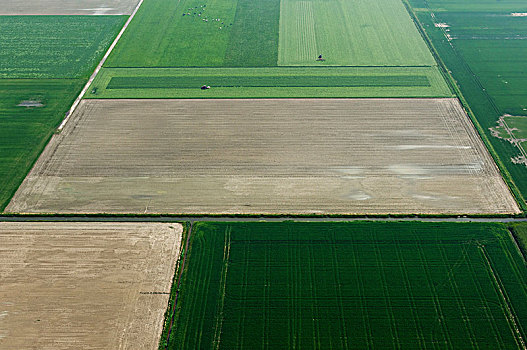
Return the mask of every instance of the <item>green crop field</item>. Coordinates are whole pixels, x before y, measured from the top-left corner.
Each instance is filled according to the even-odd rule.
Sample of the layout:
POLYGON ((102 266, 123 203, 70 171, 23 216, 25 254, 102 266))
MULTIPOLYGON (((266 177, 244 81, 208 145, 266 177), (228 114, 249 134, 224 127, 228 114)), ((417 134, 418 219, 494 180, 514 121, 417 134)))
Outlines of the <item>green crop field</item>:
POLYGON ((436 67, 389 67, 314 67, 310 69, 282 67, 267 67, 265 68, 165 68, 106 68, 101 71, 90 88, 86 98, 186 98, 299 97, 450 97, 453 95, 436 67), (201 85, 209 85, 212 89, 204 91, 200 90, 201 85))
POLYGON ((343 2, 280 0, 251 1, 247 0, 185 0, 178 2, 167 0, 145 0, 91 88, 92 93, 86 98, 270 98, 293 97, 450 97, 452 94, 440 73, 433 57, 402 3, 397 0, 343 2), (198 90, 204 84, 213 88, 205 92, 198 90), (323 54, 326 61, 316 61, 317 54, 323 54), (339 67, 343 70, 319 70, 339 67), (336 71, 344 77, 336 77, 336 71))
POLYGON ((351 65, 380 66, 406 66, 435 65, 434 59, 400 0, 363 1, 335 1, 319 0, 313 1, 285 0, 281 2, 280 23, 280 39, 278 65, 351 65), (314 59, 321 53, 325 59, 323 63, 314 59))
POLYGON ((88 78, 126 20, 126 16, 0 16, 0 78, 88 78))
POLYGON ((525 165, 512 163, 512 159, 520 154, 520 151, 507 141, 492 136, 490 129, 495 127, 500 116, 506 114, 527 115, 527 79, 525 79, 526 64, 522 57, 527 47, 527 17, 511 16, 513 12, 527 12, 527 5, 518 1, 478 1, 477 6, 472 2, 460 0, 438 0, 429 2, 430 8, 426 7, 427 2, 420 0, 410 0, 411 5, 416 9, 417 16, 440 57, 455 79, 460 90, 474 114, 481 128, 482 137, 491 145, 501 162, 506 179, 514 189, 516 187, 523 198, 527 197, 527 178, 525 165))
POLYGON ((3 210, 47 142, 80 91, 84 81, 76 79, 0 79, 0 138, 0 210, 3 210), (40 102, 41 107, 31 107, 17 106, 23 101, 33 101, 40 102))
POLYGON ((347 349, 384 348, 517 349, 526 337, 527 307, 527 268, 503 224, 351 222, 347 223, 196 223, 193 228, 168 349, 202 349, 335 348, 347 349))
POLYGON ((0 211, 4 209, 68 110, 107 49, 126 20, 126 16, 0 16, 0 122, 0 211))

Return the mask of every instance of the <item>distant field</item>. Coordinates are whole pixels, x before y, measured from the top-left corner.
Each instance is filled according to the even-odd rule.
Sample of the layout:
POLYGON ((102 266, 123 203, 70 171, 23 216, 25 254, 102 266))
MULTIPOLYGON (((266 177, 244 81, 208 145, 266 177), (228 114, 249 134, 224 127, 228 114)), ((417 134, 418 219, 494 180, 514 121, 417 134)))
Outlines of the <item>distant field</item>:
POLYGON ((112 100, 83 100, 63 131, 54 137, 8 206, 7 212, 110 213, 209 213, 288 214, 419 213, 513 213, 519 210, 472 126, 456 99, 286 99, 112 100))
POLYGON ((0 211, 4 208, 36 160, 82 87, 83 81, 75 79, 0 79, 0 138, 0 211), (40 107, 31 107, 17 106, 24 101, 33 101, 43 105, 40 107))
POLYGON ((443 78, 436 67, 315 67, 307 69, 302 68, 268 67, 264 68, 171 68, 141 69, 103 68, 88 91, 87 98, 223 98, 316 97, 452 97, 451 93, 443 78), (204 91, 200 90, 201 85, 209 85, 212 89, 204 91))
POLYGON ((335 349, 395 348, 410 349, 440 348, 463 349, 518 349, 527 335, 527 268, 511 241, 505 226, 500 224, 420 223, 198 223, 194 225, 186 267, 183 273, 176 316, 168 349, 266 349, 270 348, 335 349))
POLYGON ((349 65, 372 66, 402 66, 435 65, 434 59, 400 0, 391 0, 369 1, 365 0, 349 1, 340 0, 336 1, 317 0, 313 1, 283 0, 281 4, 280 19, 280 38, 278 65, 349 65), (326 60, 320 63, 315 60, 321 53, 326 60))
POLYGON ((104 53, 126 20, 126 16, 0 16, 0 46, 0 78, 88 78, 104 53))
POLYGON ((0 334, 0 349, 117 349, 122 350, 155 349, 159 340, 173 276, 181 242, 182 228, 180 224, 142 223, 54 223, 50 222, 30 223, 11 223, 1 222, 0 227, 0 289, 1 301, 0 334))
POLYGON ((426 8, 421 0, 411 0, 411 4, 418 9, 417 15, 440 56, 452 74, 482 128, 483 137, 487 138, 501 160, 510 177, 506 176, 525 199, 527 195, 527 184, 526 167, 522 164, 515 164, 510 160, 520 154, 519 150, 506 140, 492 137, 490 129, 496 127, 499 117, 507 113, 518 116, 527 115, 527 80, 525 76, 527 66, 523 57, 527 47, 527 17, 515 17, 510 14, 514 12, 527 12, 527 7, 523 1, 478 1, 477 4, 461 0, 441 1, 430 1, 432 9, 426 8), (458 12, 453 12, 446 9, 454 9, 458 12))

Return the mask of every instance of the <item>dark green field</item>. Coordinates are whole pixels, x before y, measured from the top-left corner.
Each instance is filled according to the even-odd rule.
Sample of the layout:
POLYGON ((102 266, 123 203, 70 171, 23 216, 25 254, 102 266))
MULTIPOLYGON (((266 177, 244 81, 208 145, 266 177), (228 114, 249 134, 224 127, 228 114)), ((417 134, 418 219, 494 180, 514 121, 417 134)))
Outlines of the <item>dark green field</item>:
POLYGON ((117 33, 124 24, 127 16, 0 16, 0 78, 88 78, 117 33))
POLYGON ((98 63, 124 23, 126 16, 0 16, 0 125, 0 211, 4 209, 10 199, 36 160, 98 63), (24 101, 41 105, 37 107, 17 106, 24 101))
POLYGON ((512 163, 511 159, 521 152, 507 141, 492 137, 489 128, 496 126, 499 117, 507 113, 518 115, 527 115, 527 81, 525 77, 527 66, 523 57, 527 49, 527 17, 517 17, 511 16, 512 11, 527 12, 527 6, 523 1, 523 11, 519 1, 483 1, 476 4, 460 0, 426 2, 421 0, 411 0, 411 4, 416 10, 416 15, 430 38, 441 59, 451 73, 479 123, 483 139, 492 147, 503 165, 501 170, 505 173, 505 177, 522 202, 527 195, 527 174, 525 165, 512 163), (448 27, 436 27, 437 24, 448 27), (444 10, 453 8, 455 11, 444 10))
POLYGON ((352 222, 348 223, 196 223, 193 228, 169 345, 169 349, 260 349, 311 348, 356 349, 375 348, 517 349, 526 337, 527 307, 526 266, 514 245, 505 225, 497 224, 352 222))
POLYGON ((55 79, 51 80, 37 79, 0 79, 0 137, 0 210, 3 210, 47 142, 80 91, 84 81, 77 79, 55 79), (42 107, 29 107, 17 106, 23 100, 41 101, 42 107))

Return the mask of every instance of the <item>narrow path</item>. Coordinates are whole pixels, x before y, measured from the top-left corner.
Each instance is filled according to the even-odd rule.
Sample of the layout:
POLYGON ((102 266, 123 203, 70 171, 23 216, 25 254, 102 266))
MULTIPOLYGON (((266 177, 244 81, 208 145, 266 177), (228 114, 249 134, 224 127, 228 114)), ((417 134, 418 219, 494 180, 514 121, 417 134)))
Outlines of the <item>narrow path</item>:
POLYGON ((114 48, 128 26, 132 20, 142 4, 144 0, 140 0, 133 12, 128 19, 115 39, 101 60, 93 73, 90 77, 88 81, 71 107, 66 113, 65 117, 61 124, 59 125, 58 130, 59 132, 63 129, 70 117, 73 113, 77 107, 90 86, 95 78, 114 48))
POLYGON ((192 223, 197 222, 283 222, 287 221, 298 222, 336 222, 359 221, 380 221, 395 222, 402 221, 409 222, 413 221, 418 222, 478 222, 485 223, 498 222, 502 223, 517 222, 526 222, 527 218, 460 217, 438 218, 403 217, 399 218, 389 217, 296 217, 292 216, 272 217, 261 216, 249 217, 209 216, 161 216, 157 217, 141 216, 135 217, 111 216, 107 217, 87 216, 56 216, 52 217, 46 216, 0 216, 0 222, 188 222, 192 223))

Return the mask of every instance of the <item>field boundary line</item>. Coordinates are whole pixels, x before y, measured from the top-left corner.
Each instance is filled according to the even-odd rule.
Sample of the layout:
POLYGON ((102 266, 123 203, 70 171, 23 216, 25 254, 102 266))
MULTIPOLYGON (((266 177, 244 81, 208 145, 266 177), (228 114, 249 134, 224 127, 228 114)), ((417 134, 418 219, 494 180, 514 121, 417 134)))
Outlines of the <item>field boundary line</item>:
POLYGON ((58 128, 59 133, 63 129, 70 117, 72 115, 83 98, 85 94, 104 64, 130 23, 139 9, 142 4, 144 0, 140 0, 132 13, 127 20, 101 60, 92 74, 69 110, 66 112, 65 117, 58 128))
POLYGON ((165 350, 168 349, 170 337, 175 317, 175 315, 180 289, 181 281, 185 266, 186 259, 188 254, 189 246, 190 239, 192 234, 193 222, 190 222, 188 230, 187 237, 181 262, 178 268, 179 275, 177 276, 176 289, 174 300, 171 311, 170 320, 167 333, 166 344, 164 348, 165 350))
MULTIPOLYGON (((461 104, 484 144, 494 161, 494 165, 497 169, 503 180, 509 189, 521 212, 524 213, 527 209, 526 201, 513 179, 510 173, 493 146, 467 100, 462 93, 460 87, 438 52, 431 39, 424 28, 418 17, 415 13, 413 7, 409 4, 408 0, 401 0, 405 6, 407 10, 436 61, 441 72, 448 84, 456 95, 461 104)), ((449 44, 455 55, 459 57, 459 54, 450 41, 449 44)), ((487 93, 484 94, 495 109, 496 107, 493 100, 489 98, 487 93)), ((467 63, 462 59, 464 69, 467 69, 467 63)), ((428 12, 433 13, 426 1, 428 12)), ((476 77, 469 68, 467 73, 472 73, 472 78, 476 77)), ((482 84, 475 78, 476 84, 482 84)))
POLYGON ((501 282, 499 278, 493 268, 485 248, 482 244, 478 244, 478 247, 480 250, 491 273, 491 275, 504 302, 505 309, 507 313, 507 317, 512 324, 513 328, 512 330, 515 339, 518 344, 523 350, 527 350, 527 347, 519 329, 518 323, 516 322, 516 318, 512 310, 505 292, 502 287, 501 282))
POLYGON ((223 263, 221 275, 220 286, 220 299, 217 306, 217 316, 215 327, 213 344, 215 349, 219 350, 220 346, 222 329, 224 317, 224 307, 226 292, 226 286, 229 263, 230 252, 231 244, 231 233, 232 229, 230 226, 225 233, 225 239, 223 257, 223 263))

